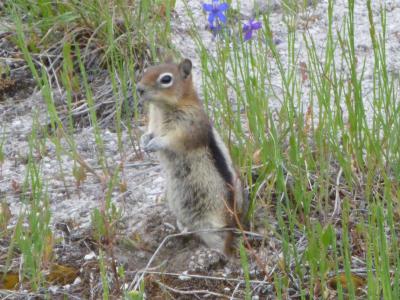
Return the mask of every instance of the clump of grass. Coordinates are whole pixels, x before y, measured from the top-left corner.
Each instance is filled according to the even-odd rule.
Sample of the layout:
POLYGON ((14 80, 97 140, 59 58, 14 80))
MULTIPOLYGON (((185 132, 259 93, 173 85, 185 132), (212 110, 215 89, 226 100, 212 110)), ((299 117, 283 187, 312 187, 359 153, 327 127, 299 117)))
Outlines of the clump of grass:
MULTIPOLYGON (((139 155, 136 134, 132 129, 132 115, 135 121, 134 126, 139 126, 139 107, 136 96, 132 95, 138 72, 158 51, 156 44, 165 43, 168 36, 169 20, 166 28, 161 26, 161 22, 170 16, 172 1, 166 4, 159 1, 117 1, 116 5, 106 1, 68 1, 52 3, 19 0, 7 3, 7 7, 15 32, 13 40, 18 46, 24 59, 38 85, 47 108, 48 124, 44 124, 34 117, 33 133, 40 132, 40 137, 32 138, 32 148, 41 150, 47 140, 55 145, 55 151, 61 177, 65 181, 66 172, 63 168, 62 156, 67 155, 74 163, 73 174, 78 189, 84 182, 89 174, 98 180, 104 193, 103 199, 99 199, 101 208, 93 212, 92 224, 102 253, 99 263, 103 282, 103 292, 105 298, 109 292, 120 291, 118 266, 113 253, 113 245, 117 236, 116 227, 119 216, 119 210, 111 201, 112 192, 121 186, 123 164, 129 152, 139 155), (84 160, 78 151, 74 135, 80 122, 89 125, 94 129, 94 143, 99 171, 84 160), (121 160, 119 165, 111 166, 105 152, 101 128, 105 126, 113 127, 117 133, 121 160), (127 145, 123 143, 122 134, 127 128, 133 144, 127 145), (111 275, 115 281, 115 286, 104 281, 111 275), (161 28, 163 35, 159 35, 161 28)), ((21 274, 35 291, 46 285, 43 275, 43 258, 53 245, 46 245, 47 240, 39 238, 48 236, 51 232, 49 227, 50 215, 43 179, 38 166, 32 157, 28 169, 29 187, 25 192, 29 194, 31 189, 36 191, 28 213, 23 213, 16 228, 12 244, 22 252, 21 274), (28 227, 22 226, 26 217, 30 220, 28 227)), ((141 293, 135 294, 125 291, 127 298, 139 298, 141 293)), ((13 256, 13 251, 9 250, 9 257, 13 256)))
POLYGON ((124 58, 134 55, 138 64, 146 61, 146 47, 147 40, 145 28, 148 21, 156 23, 157 15, 150 17, 152 6, 156 3, 148 2, 142 2, 116 1, 116 3, 107 1, 80 1, 42 2, 38 5, 36 1, 24 0, 19 0, 7 4, 7 12, 17 14, 24 19, 24 30, 26 34, 26 43, 31 53, 39 53, 47 59, 54 55, 59 61, 62 47, 65 43, 75 44, 84 50, 84 63, 88 69, 93 65, 106 67, 111 51, 116 51, 124 58))
POLYGON ((87 89, 85 85, 90 83, 95 112, 99 118, 102 126, 112 126, 118 108, 127 119, 139 108, 134 90, 138 74, 161 49, 155 45, 167 45, 171 4, 168 0, 167 4, 156 0, 148 1, 83 1, 43 2, 39 5, 34 1, 20 0, 6 4, 7 11, 12 17, 13 24, 20 23, 20 30, 24 35, 24 43, 37 69, 45 69, 52 85, 59 93, 56 98, 57 108, 63 121, 71 117, 75 126, 90 126, 89 111, 86 103, 87 89), (64 68, 66 62, 69 66, 67 75, 64 68), (82 71, 81 63, 84 67, 86 78, 82 71), (167 27, 163 27, 166 21, 167 27))
MULTIPOLYGON (((284 19, 287 25, 287 49, 285 54, 275 46, 269 15, 264 16, 263 35, 247 43, 236 37, 221 35, 216 39, 213 53, 197 34, 193 32, 201 62, 204 98, 209 112, 230 146, 235 160, 247 176, 252 202, 250 215, 254 215, 259 206, 267 206, 272 211, 266 222, 275 229, 275 234, 282 243, 281 248, 282 259, 274 276, 277 296, 282 297, 295 289, 302 298, 324 288, 337 276, 344 274, 346 286, 340 282, 336 285, 338 296, 354 298, 360 291, 353 278, 359 273, 367 282, 368 295, 384 295, 390 300, 398 297, 398 263, 398 230, 393 212, 399 208, 396 193, 400 178, 398 171, 400 146, 397 133, 399 129, 397 92, 399 87, 399 78, 388 73, 386 52, 386 15, 384 6, 380 11, 381 20, 374 20, 370 1, 366 1, 365 8, 369 13, 371 40, 374 53, 374 61, 358 61, 355 45, 355 27, 354 0, 348 0, 348 14, 339 27, 343 29, 334 33, 333 20, 334 2, 329 0, 327 15, 328 25, 323 53, 317 50, 313 36, 307 33, 299 34, 297 29, 298 9, 294 2, 287 1, 284 19), (374 82, 372 99, 367 99, 364 92, 364 66, 374 64, 374 82), (306 45, 306 62, 299 60, 298 41, 306 45), (372 104, 371 114, 367 113, 367 102, 372 104), (357 253, 359 247, 365 247, 365 252, 357 253), (378 34, 376 26, 377 21, 382 29, 378 34)), ((240 26, 233 32, 241 32, 240 26)))
POLYGON ((52 259, 51 255, 53 246, 52 241, 52 231, 50 227, 50 219, 51 217, 46 185, 43 181, 41 172, 39 167, 35 160, 35 150, 37 138, 37 128, 34 127, 29 142, 29 154, 25 180, 21 188, 21 200, 24 205, 18 218, 18 221, 14 231, 9 251, 9 255, 11 255, 15 246, 21 253, 20 274, 21 286, 27 283, 30 288, 35 291, 39 289, 44 283, 44 272, 50 265, 52 259))
MULTIPOLYGON (((100 133, 100 127, 112 126, 118 132, 118 144, 124 160, 125 152, 122 141, 122 126, 127 127, 131 138, 136 135, 132 130, 131 116, 139 122, 139 107, 135 93, 132 94, 140 63, 146 64, 150 53, 155 53, 157 48, 146 45, 154 45, 159 35, 160 26, 159 21, 170 14, 171 6, 167 5, 160 16, 152 12, 153 7, 160 7, 159 2, 129 2, 119 1, 115 7, 109 3, 84 1, 79 3, 72 1, 54 5, 47 4, 30 11, 25 11, 33 4, 29 1, 18 1, 8 7, 16 30, 16 42, 21 50, 33 75, 41 89, 49 111, 50 119, 49 127, 53 133, 59 132, 53 141, 57 146, 58 157, 62 150, 58 138, 60 134, 65 138, 72 150, 74 160, 88 172, 96 176, 100 181, 109 176, 107 161, 104 157, 104 147, 100 133), (95 140, 99 163, 102 167, 104 176, 96 174, 90 166, 83 162, 76 150, 75 142, 68 136, 75 131, 77 123, 83 121, 84 125, 90 124, 95 130, 95 140), (36 56, 29 47, 30 36, 37 28, 41 28, 43 34, 42 41, 46 40, 57 34, 63 35, 62 42, 53 47, 57 53, 49 56, 47 51, 36 56), (104 64, 104 70, 99 70, 100 64, 93 68, 87 60, 90 52, 104 64), (124 32, 119 32, 116 23, 118 16, 123 17, 124 32), (92 32, 89 39, 82 41, 79 33, 88 30, 92 32), (54 61, 48 64, 39 59, 42 55, 48 58, 57 57, 54 61), (59 20, 70 16, 67 27, 59 20), (62 91, 61 99, 57 99, 54 90, 62 91), (88 11, 82 12, 82 6, 88 6, 88 11), (144 24, 151 21, 154 27, 149 27, 144 24), (22 21, 22 17, 28 20, 26 25, 22 21), (100 78, 99 80, 93 78, 94 74, 100 78), (94 45, 94 53, 89 51, 94 45), (152 37, 152 44, 147 39, 152 37), (40 17, 46 15, 48 19, 40 17), (145 43, 145 47, 138 47, 145 43)), ((132 140, 133 151, 138 153, 136 139, 132 140)), ((165 39, 165 27, 162 33, 165 39)))

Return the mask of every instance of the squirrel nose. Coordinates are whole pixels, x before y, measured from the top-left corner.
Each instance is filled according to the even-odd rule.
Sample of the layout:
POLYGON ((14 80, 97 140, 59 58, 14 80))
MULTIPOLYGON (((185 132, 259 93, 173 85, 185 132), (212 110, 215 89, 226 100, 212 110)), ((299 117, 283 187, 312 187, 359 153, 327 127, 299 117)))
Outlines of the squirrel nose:
POLYGON ((145 90, 143 86, 137 85, 136 89, 137 93, 140 97, 144 94, 145 90))

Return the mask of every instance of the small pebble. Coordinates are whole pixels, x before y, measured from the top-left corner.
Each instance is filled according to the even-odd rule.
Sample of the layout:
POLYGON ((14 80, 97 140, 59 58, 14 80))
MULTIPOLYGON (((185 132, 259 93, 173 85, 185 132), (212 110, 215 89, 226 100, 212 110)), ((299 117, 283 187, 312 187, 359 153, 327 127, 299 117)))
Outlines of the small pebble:
POLYGON ((82 280, 79 276, 77 277, 76 277, 73 283, 73 285, 79 285, 82 281, 82 280))
POLYGON ((56 294, 58 290, 58 286, 50 286, 48 289, 52 294, 56 294))
POLYGON ((91 260, 97 257, 96 256, 96 255, 93 251, 88 254, 84 256, 84 260, 91 260))

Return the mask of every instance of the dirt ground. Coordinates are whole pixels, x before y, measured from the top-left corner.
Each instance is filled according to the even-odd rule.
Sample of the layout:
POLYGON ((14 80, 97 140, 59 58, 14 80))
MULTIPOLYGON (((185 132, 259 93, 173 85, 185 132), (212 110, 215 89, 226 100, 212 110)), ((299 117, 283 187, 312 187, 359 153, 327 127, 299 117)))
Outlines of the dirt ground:
MULTIPOLYGON (((112 201, 122 212, 117 226, 118 234, 113 242, 113 255, 118 265, 124 265, 127 287, 133 287, 145 268, 144 278, 148 299, 200 299, 208 295, 208 299, 242 299, 244 288, 243 274, 239 259, 228 260, 217 252, 208 249, 192 236, 173 236, 164 241, 167 236, 178 233, 173 213, 169 211, 163 199, 164 178, 155 156, 148 155, 136 156, 132 148, 124 167, 123 176, 126 183, 126 191, 115 191, 112 195, 112 201)), ((97 298, 102 292, 98 263, 99 247, 92 234, 91 212, 104 204, 104 191, 98 179, 90 175, 78 189, 73 173, 73 160, 67 155, 61 156, 62 175, 60 171, 60 163, 57 159, 55 146, 48 139, 36 161, 40 166, 51 209, 51 225, 57 240, 54 251, 57 263, 72 266, 79 270, 79 275, 72 284, 56 285, 36 295, 39 299, 48 292, 52 298, 97 298)), ((19 49, 12 45, 7 37, 5 25, 0 18, 0 64, 10 67, 10 80, 0 77, 0 135, 4 137, 5 160, 0 168, 0 200, 9 203, 12 217, 8 226, 12 228, 16 225, 17 217, 27 204, 21 201, 19 187, 25 179, 32 123, 36 116, 42 126, 48 126, 46 105, 26 65, 18 55, 19 49)), ((266 234, 266 243, 256 246, 257 256, 263 263, 263 274, 259 269, 259 262, 250 256, 250 270, 254 299, 272 299, 273 283, 265 274, 272 275, 282 254, 280 242, 266 234)), ((177 1, 173 22, 173 43, 183 55, 193 60, 195 83, 201 95, 201 69, 194 43, 190 38, 188 30, 192 25, 182 1, 177 1)), ((400 22, 400 1, 386 1, 388 25, 388 59, 391 63, 389 71, 398 73, 400 69, 400 22)), ((304 22, 298 30, 311 34, 322 55, 327 23, 326 19, 327 1, 319 1, 316 7, 310 7, 304 15, 304 22)), ((373 55, 369 37, 368 15, 362 1, 358 1, 356 10, 357 34, 357 51, 361 59, 371 59, 373 55)), ((95 169, 100 168, 96 160, 93 129, 87 126, 79 129, 73 136, 83 159, 95 169)), ((285 53, 287 32, 282 17, 282 9, 278 2, 266 6, 265 1, 257 1, 263 8, 271 11, 271 23, 279 50, 285 53)), ((116 166, 122 161, 117 144, 117 134, 110 129, 103 128, 101 134, 106 150, 107 163, 111 166, 116 166)), ((196 27, 208 45, 212 56, 213 39, 206 27, 206 18, 201 9, 201 1, 187 1, 196 19, 196 27)), ((334 20, 337 27, 346 13, 346 1, 336 1, 334 20)), ((250 18, 254 11, 252 1, 241 1, 243 6, 239 9, 243 23, 250 18)), ((2 239, 0 247, 1 266, 8 250, 7 239, 2 239)), ((29 298, 29 293, 22 291, 11 292, 7 299, 29 298)), ((367 65, 365 73, 366 82, 372 84, 373 67, 367 65)), ((273 212, 263 213, 260 218, 269 218, 269 223, 274 224, 273 212)), ((16 259, 11 263, 11 269, 18 270, 20 261, 16 259)), ((122 138, 125 144, 130 144, 130 138, 125 130, 122 138)), ((294 288, 291 300, 299 297, 294 288)), ((279 86, 278 72, 274 76, 279 86)), ((300 43, 297 47, 301 49, 304 45, 300 43)), ((373 9, 378 10, 377 2, 373 9)))

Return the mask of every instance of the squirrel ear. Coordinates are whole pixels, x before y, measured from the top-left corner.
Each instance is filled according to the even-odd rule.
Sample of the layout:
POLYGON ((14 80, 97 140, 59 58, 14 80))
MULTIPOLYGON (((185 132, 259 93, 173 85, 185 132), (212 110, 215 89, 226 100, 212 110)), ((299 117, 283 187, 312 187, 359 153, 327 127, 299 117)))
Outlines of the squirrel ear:
POLYGON ((179 70, 183 78, 186 79, 191 73, 192 68, 192 64, 191 60, 187 59, 184 59, 179 65, 179 70))

